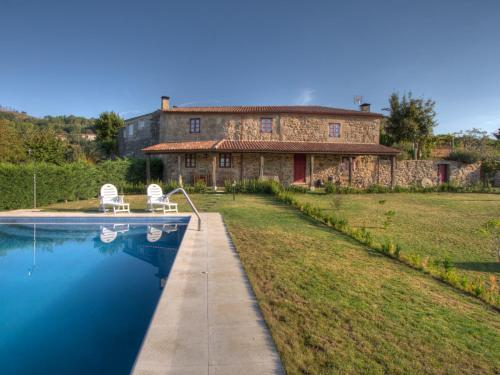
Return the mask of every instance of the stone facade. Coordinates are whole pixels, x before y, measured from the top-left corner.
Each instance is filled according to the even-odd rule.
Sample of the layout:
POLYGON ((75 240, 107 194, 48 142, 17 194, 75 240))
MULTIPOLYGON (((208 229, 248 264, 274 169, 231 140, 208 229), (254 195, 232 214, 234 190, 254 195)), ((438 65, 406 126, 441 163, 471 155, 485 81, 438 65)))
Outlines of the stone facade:
POLYGON ((201 114, 203 115, 165 112, 161 115, 160 126, 160 142, 217 140, 217 139, 240 140, 297 141, 351 143, 364 143, 379 144, 380 118, 357 117, 352 116, 343 118, 331 116, 277 114, 267 115, 259 115, 247 114, 243 115, 229 114, 201 114), (262 118, 268 118, 272 120, 272 133, 261 133, 260 124, 262 118), (340 124, 340 138, 329 137, 328 130, 331 123, 340 124), (190 133, 189 124, 191 118, 200 118, 200 133, 190 133))
MULTIPOLYGON (((335 110, 318 112, 307 109, 296 111, 283 110, 275 114, 274 110, 259 113, 255 111, 240 112, 236 109, 224 110, 213 109, 208 110, 186 108, 180 109, 170 108, 169 98, 162 99, 162 110, 128 120, 119 137, 120 156, 143 156, 141 149, 151 145, 166 143, 185 143, 203 141, 252 141, 300 142, 379 145, 381 115, 368 115, 355 111, 335 110), (261 119, 271 119, 272 132, 261 132, 261 119), (339 124, 340 132, 339 137, 329 137, 329 124, 339 124), (190 119, 199 119, 199 132, 190 133, 190 119)), ((468 165, 447 161, 397 161, 394 170, 394 181, 392 181, 391 156, 355 155, 336 155, 332 153, 307 154, 304 168, 305 180, 298 183, 313 185, 318 181, 330 181, 345 186, 350 184, 355 187, 362 188, 377 184, 388 186, 392 184, 401 186, 418 185, 434 185, 440 182, 438 172, 440 164, 447 164, 448 181, 464 185, 478 182, 480 178, 480 168, 478 164, 468 165)), ((197 151, 187 151, 196 162, 194 167, 187 167, 186 160, 187 153, 160 153, 164 164, 164 180, 178 180, 180 175, 184 183, 194 183, 201 179, 211 186, 215 157, 216 184, 221 187, 227 180, 260 178, 276 180, 286 185, 294 183, 294 153, 273 153, 262 150, 263 154, 253 153, 259 148, 240 153, 243 149, 231 153, 232 166, 221 168, 219 162, 221 153, 197 151), (264 161, 261 169, 262 155, 264 161)), ((396 155, 394 150, 388 153, 372 153, 376 155, 396 155)), ((299 147, 296 152, 306 152, 299 147)), ((342 148, 338 145, 336 154, 342 148)), ((360 149, 353 146, 349 150, 360 149)))
MULTIPOLYGON (((395 185, 404 187, 428 183, 432 186, 439 184, 438 169, 438 164, 448 164, 448 182, 460 185, 470 185, 480 182, 480 164, 465 164, 453 161, 411 160, 404 160, 396 162, 395 175, 395 185)), ((389 159, 375 156, 359 156, 353 158, 352 187, 365 188, 374 185, 391 186, 391 164, 389 159)), ((212 164, 213 153, 197 153, 196 158, 196 168, 186 168, 185 163, 186 154, 173 154, 163 155, 165 180, 178 180, 178 156, 180 156, 180 171, 184 183, 193 183, 201 179, 211 186, 212 164)), ((219 168, 219 154, 216 154, 216 164, 217 186, 223 186, 225 180, 253 179, 260 178, 260 154, 254 153, 233 153, 231 168, 219 168)), ((343 186, 349 186, 349 169, 348 158, 334 155, 321 155, 314 155, 313 168, 313 184, 320 180, 326 182, 330 181, 343 186)), ((294 176, 293 154, 265 153, 264 158, 264 179, 271 179, 287 185, 292 184, 294 176)), ((305 170, 305 184, 310 185, 310 177, 311 155, 307 155, 305 170)))
POLYGON ((125 157, 129 156, 134 157, 144 157, 143 153, 141 150, 146 147, 159 143, 160 137, 160 112, 158 111, 152 113, 132 118, 125 121, 125 126, 119 131, 118 138, 118 152, 121 157, 125 157))

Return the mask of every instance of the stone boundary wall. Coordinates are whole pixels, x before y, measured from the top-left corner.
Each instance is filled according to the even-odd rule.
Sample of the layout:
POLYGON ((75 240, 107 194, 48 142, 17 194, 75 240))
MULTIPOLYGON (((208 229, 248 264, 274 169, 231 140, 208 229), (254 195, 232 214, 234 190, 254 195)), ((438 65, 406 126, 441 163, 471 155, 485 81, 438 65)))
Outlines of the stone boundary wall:
MULTIPOLYGON (((404 160, 396 162, 395 185, 405 187, 413 185, 424 186, 434 186, 439 184, 438 165, 443 164, 448 165, 448 182, 454 184, 462 186, 472 185, 480 182, 480 171, 481 163, 465 164, 460 162, 445 160, 404 160)), ((391 172, 389 160, 380 160, 380 174, 379 179, 381 185, 390 185, 391 172)))
MULTIPOLYGON (((480 182, 480 163, 470 164, 446 160, 402 160, 396 162, 395 185, 406 187, 413 185, 424 186, 434 186, 439 184, 438 164, 448 164, 448 182, 463 186, 470 185, 480 182)), ((353 159, 353 166, 352 187, 365 188, 374 185, 391 186, 391 163, 389 158, 379 158, 375 156, 360 156, 353 159)), ((314 174, 314 181, 320 179, 327 183, 329 177, 333 177, 333 182, 345 186, 349 185, 348 175, 349 171, 347 159, 331 155, 319 155, 315 157, 314 174)))

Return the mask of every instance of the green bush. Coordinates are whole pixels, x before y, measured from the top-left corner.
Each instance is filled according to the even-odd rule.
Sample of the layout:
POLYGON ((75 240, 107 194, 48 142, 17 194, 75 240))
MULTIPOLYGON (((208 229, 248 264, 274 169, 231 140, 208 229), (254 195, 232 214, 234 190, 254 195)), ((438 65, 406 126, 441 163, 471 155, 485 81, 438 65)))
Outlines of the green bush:
MULTIPOLYGON (((129 194, 144 194, 146 189, 145 182, 145 161, 138 162, 137 159, 119 159, 104 161, 98 164, 90 164, 83 162, 69 163, 60 165, 45 163, 34 163, 20 164, 0 163, 0 209, 10 209, 29 208, 33 207, 33 174, 36 169, 37 195, 37 207, 61 201, 66 201, 82 199, 87 199, 98 196, 100 187, 106 183, 112 183, 117 187, 120 193, 129 194), (144 179, 139 174, 139 165, 144 166, 144 179)), ((161 173, 162 168, 157 164, 162 162, 157 159, 153 162, 155 174, 161 173)))
POLYGON ((232 194, 233 190, 237 193, 257 193, 272 194, 278 191, 285 190, 278 182, 271 180, 248 179, 244 179, 240 181, 226 180, 224 183, 225 191, 232 194))
POLYGON ((101 180, 98 168, 84 163, 80 163, 64 164, 60 166, 53 164, 40 163, 36 164, 21 164, 17 165, 6 163, 0 163, 0 209, 13 209, 33 207, 33 175, 34 169, 36 169, 37 193, 37 206, 41 206, 59 201, 82 199, 87 199, 97 195, 100 181, 101 180))
POLYGON ((468 164, 472 164, 477 162, 481 160, 481 156, 478 152, 474 151, 466 150, 456 150, 451 152, 447 158, 447 159, 457 161, 468 164))

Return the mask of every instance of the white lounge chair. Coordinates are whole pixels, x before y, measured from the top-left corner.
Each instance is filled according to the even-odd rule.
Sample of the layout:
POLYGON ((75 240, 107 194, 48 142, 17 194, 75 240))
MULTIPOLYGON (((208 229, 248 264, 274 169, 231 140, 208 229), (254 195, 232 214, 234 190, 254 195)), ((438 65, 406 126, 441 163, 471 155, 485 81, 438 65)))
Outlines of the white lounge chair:
POLYGON ((164 195, 160 186, 156 184, 150 184, 147 189, 147 210, 154 212, 158 209, 163 210, 163 213, 172 212, 178 213, 178 208, 176 203, 171 203, 168 198, 164 195), (155 208, 155 206, 159 206, 159 208, 155 208))
POLYGON ((110 184, 106 184, 101 187, 99 199, 100 203, 100 210, 106 213, 106 207, 111 206, 113 210, 113 213, 122 212, 126 212, 130 213, 129 204, 124 202, 124 196, 118 195, 117 189, 114 185, 110 184))

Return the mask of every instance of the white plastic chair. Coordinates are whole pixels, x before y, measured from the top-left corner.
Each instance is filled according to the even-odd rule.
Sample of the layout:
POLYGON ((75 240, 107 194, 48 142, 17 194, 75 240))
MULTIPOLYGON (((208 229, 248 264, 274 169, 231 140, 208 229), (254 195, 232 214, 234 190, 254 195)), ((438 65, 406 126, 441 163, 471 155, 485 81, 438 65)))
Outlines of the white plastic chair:
POLYGON ((154 212, 158 209, 163 210, 163 213, 172 212, 178 213, 178 208, 176 203, 171 203, 168 198, 164 195, 162 190, 160 186, 156 184, 150 184, 147 189, 147 210, 154 212), (155 208, 155 206, 159 206, 159 208, 155 208))
POLYGON ((110 184, 106 184, 101 187, 99 199, 100 203, 100 210, 106 213, 106 207, 111 206, 113 210, 113 213, 122 212, 126 212, 130 213, 129 204, 124 202, 124 196, 118 195, 117 189, 114 185, 110 184))

